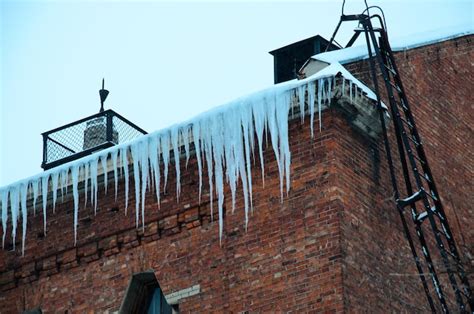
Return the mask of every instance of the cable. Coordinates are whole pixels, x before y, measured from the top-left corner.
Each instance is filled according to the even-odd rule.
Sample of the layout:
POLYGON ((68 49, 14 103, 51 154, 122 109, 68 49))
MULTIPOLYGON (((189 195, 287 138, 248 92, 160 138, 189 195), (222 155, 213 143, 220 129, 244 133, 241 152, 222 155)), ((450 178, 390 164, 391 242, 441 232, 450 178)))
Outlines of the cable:
POLYGON ((342 8, 341 13, 342 17, 344 14, 344 12, 345 0, 343 0, 342 8))

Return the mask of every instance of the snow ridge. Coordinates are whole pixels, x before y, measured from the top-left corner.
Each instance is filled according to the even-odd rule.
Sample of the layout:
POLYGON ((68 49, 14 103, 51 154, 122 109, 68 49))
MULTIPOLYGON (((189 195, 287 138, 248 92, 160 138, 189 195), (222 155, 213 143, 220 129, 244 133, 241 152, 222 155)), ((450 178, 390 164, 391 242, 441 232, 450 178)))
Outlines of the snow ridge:
POLYGON ((133 141, 119 145, 72 162, 46 171, 36 176, 23 180, 0 189, 1 217, 3 231, 2 242, 4 247, 9 215, 11 218, 12 242, 15 243, 18 220, 22 218, 22 250, 24 254, 27 223, 27 198, 33 198, 33 203, 30 209, 34 212, 39 192, 42 197, 44 231, 46 235, 48 196, 53 195, 49 205, 54 209, 58 200, 57 189, 61 189, 61 202, 71 178, 72 185, 72 195, 74 202, 74 212, 73 223, 75 245, 78 239, 79 187, 81 182, 85 189, 82 196, 87 205, 88 184, 90 180, 90 203, 96 214, 98 199, 98 175, 104 175, 104 193, 107 189, 107 171, 113 171, 116 201, 119 178, 125 182, 125 214, 127 214, 129 195, 129 167, 131 163, 135 194, 135 213, 136 227, 145 226, 145 208, 146 192, 154 192, 159 206, 161 193, 166 189, 170 163, 174 163, 176 181, 177 201, 179 202, 180 184, 181 155, 183 148, 187 166, 193 148, 198 167, 199 179, 199 203, 202 197, 203 172, 207 167, 211 213, 214 209, 214 192, 217 196, 217 208, 219 220, 219 236, 222 240, 224 224, 223 211, 224 197, 224 181, 230 186, 232 201, 232 211, 234 211, 237 188, 241 184, 243 194, 246 230, 249 222, 249 214, 252 210, 252 183, 251 165, 259 158, 263 183, 264 175, 263 144, 265 137, 271 141, 279 172, 281 200, 289 193, 291 156, 288 133, 288 121, 290 108, 299 108, 302 122, 307 111, 310 113, 312 135, 315 110, 317 109, 321 128, 321 113, 323 105, 329 105, 336 75, 341 74, 345 77, 344 84, 350 84, 351 99, 358 88, 366 91, 368 97, 373 98, 370 90, 357 80, 339 64, 333 64, 307 79, 286 82, 249 96, 237 99, 226 105, 216 108, 189 121, 141 137, 133 141), (111 159, 111 164, 107 165, 107 159, 111 159))

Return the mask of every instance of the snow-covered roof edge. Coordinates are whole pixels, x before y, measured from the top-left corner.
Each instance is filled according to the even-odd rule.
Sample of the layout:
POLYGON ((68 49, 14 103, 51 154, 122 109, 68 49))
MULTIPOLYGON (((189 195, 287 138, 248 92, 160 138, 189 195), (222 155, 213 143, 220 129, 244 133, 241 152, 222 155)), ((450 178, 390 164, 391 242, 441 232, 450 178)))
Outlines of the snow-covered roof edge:
MULTIPOLYGON (((465 24, 447 28, 439 29, 397 38, 389 38, 391 47, 394 52, 403 51, 433 44, 473 34, 474 32, 474 26, 470 24, 465 24)), ((341 64, 345 64, 354 62, 368 58, 367 46, 365 45, 356 46, 322 53, 310 57, 313 59, 329 63, 337 62, 341 64)))
MULTIPOLYGON (((53 193, 53 209, 57 199, 57 190, 62 190, 72 183, 74 206, 74 232, 76 244, 79 203, 79 193, 78 188, 80 177, 85 185, 84 198, 88 193, 88 183, 90 178, 90 201, 97 209, 98 171, 99 163, 103 170, 105 190, 107 191, 107 173, 113 169, 116 197, 117 195, 118 169, 122 168, 125 185, 125 211, 128 207, 129 178, 128 165, 132 159, 135 190, 136 223, 138 228, 140 217, 144 227, 145 219, 145 195, 149 178, 153 180, 157 199, 159 204, 161 186, 166 187, 171 153, 174 157, 177 197, 180 192, 180 146, 183 144, 187 163, 190 157, 190 143, 194 142, 199 175, 199 202, 201 197, 203 162, 201 155, 206 161, 210 192, 212 196, 215 188, 218 197, 219 233, 222 237, 223 219, 224 181, 228 182, 232 195, 232 204, 235 205, 237 181, 241 181, 245 206, 245 224, 248 224, 248 212, 252 205, 251 152, 255 151, 255 156, 259 156, 261 165, 262 177, 264 179, 263 149, 264 131, 269 135, 279 170, 281 197, 285 186, 287 194, 290 187, 290 170, 291 156, 288 139, 288 114, 290 108, 296 101, 303 119, 305 112, 310 111, 311 132, 313 132, 314 113, 318 111, 320 124, 322 106, 330 103, 336 75, 341 74, 351 86, 351 95, 359 89, 371 99, 375 99, 374 93, 367 87, 355 78, 339 64, 334 63, 312 76, 302 80, 295 80, 276 85, 264 90, 235 100, 225 105, 215 108, 187 121, 90 155, 0 188, 1 216, 4 244, 9 216, 12 222, 12 238, 16 237, 17 225, 21 215, 22 225, 22 247, 24 251, 28 214, 27 197, 33 193, 33 209, 38 197, 42 196, 43 217, 44 229, 46 234, 46 224, 48 193, 53 193), (108 169, 107 159, 112 160, 112 169, 108 169), (164 173, 160 174, 160 164, 163 164, 164 173), (256 143, 253 134, 257 135, 256 143)), ((213 207, 211 196, 211 213, 213 207)))

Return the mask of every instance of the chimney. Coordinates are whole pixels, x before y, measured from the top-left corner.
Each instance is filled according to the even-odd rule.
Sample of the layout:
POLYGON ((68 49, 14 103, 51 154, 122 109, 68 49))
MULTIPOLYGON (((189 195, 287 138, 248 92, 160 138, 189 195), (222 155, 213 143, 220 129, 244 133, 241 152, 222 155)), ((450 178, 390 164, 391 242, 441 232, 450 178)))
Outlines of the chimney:
POLYGON ((274 56, 274 82, 275 84, 297 78, 298 72, 308 59, 312 56, 327 50, 329 51, 339 49, 336 45, 331 44, 328 49, 329 41, 318 35, 302 40, 275 50, 268 52, 274 56))

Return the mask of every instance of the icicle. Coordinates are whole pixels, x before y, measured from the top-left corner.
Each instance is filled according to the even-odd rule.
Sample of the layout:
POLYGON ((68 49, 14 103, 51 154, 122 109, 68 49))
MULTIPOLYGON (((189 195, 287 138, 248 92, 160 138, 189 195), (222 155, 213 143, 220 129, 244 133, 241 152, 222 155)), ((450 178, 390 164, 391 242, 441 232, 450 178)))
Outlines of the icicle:
POLYGON ((69 170, 64 170, 60 172, 60 179, 61 197, 61 201, 64 202, 65 189, 67 189, 68 171, 69 170))
POLYGON ((200 121, 201 125, 200 128, 202 133, 203 144, 203 148, 206 160, 207 168, 208 172, 209 188, 210 201, 211 221, 213 220, 213 166, 212 151, 211 130, 212 126, 211 125, 211 119, 206 119, 208 120, 200 121), (205 128, 202 127, 205 126, 205 128))
POLYGON ((125 177, 124 179, 125 183, 125 214, 127 214, 128 205, 129 191, 129 178, 128 163, 128 159, 127 155, 128 147, 126 147, 120 149, 120 155, 122 163, 123 172, 125 177))
POLYGON ((77 164, 72 166, 71 173, 73 190, 74 208, 74 216, 73 220, 74 228, 74 244, 76 247, 77 241, 77 229, 78 221, 79 199, 78 186, 79 168, 79 164, 78 166, 77 164))
POLYGON ((342 81, 342 93, 341 93, 343 97, 346 93, 345 90, 345 81, 344 77, 341 77, 342 81))
POLYGON ((350 101, 352 104, 352 84, 353 86, 352 82, 349 82, 349 89, 350 101))
MULTIPOLYGON (((232 213, 234 212, 236 199, 236 175, 236 166, 237 162, 235 159, 235 142, 236 134, 241 128, 225 128, 225 126, 223 130, 224 134, 223 142, 224 146, 224 155, 226 174, 226 179, 230 187, 231 192, 232 204, 232 213)), ((223 116, 224 121, 224 125, 240 125, 241 121, 235 122, 239 110, 236 108, 231 108, 227 114, 223 116)))
POLYGON ((283 166, 284 164, 284 169, 280 174, 280 182, 281 190, 283 187, 283 178, 282 173, 283 173, 286 179, 286 191, 288 196, 290 185, 290 172, 291 156, 289 148, 288 129, 288 112, 291 100, 289 92, 284 92, 281 96, 277 98, 277 118, 278 128, 279 134, 278 133, 279 140, 280 160, 283 166))
POLYGON ((304 122, 305 110, 305 99, 306 85, 303 84, 298 87, 298 95, 300 112, 301 120, 302 124, 304 122))
POLYGON ((117 201, 118 185, 118 171, 117 166, 118 150, 113 150, 111 153, 112 166, 113 168, 114 174, 114 178, 115 196, 115 202, 117 201))
POLYGON ((318 92, 317 96, 318 106, 318 112, 320 124, 320 133, 321 131, 321 119, 322 97, 324 81, 323 79, 319 79, 318 82, 318 92))
POLYGON ((142 184, 141 191, 141 204, 142 228, 144 231, 145 225, 145 199, 149 174, 148 144, 146 140, 139 143, 140 164, 141 170, 141 180, 142 184))
MULTIPOLYGON (((247 175, 249 195, 250 207, 253 211, 252 181, 251 170, 250 152, 250 148, 251 144, 249 140, 250 134, 249 129, 249 125, 252 124, 252 117, 248 106, 244 106, 246 107, 241 108, 241 114, 243 133, 244 138, 245 158, 245 162, 247 170, 247 175)), ((288 115, 288 109, 287 112, 288 115)), ((252 134, 253 137, 253 133, 252 134)))
MULTIPOLYGON (((88 195, 88 188, 89 176, 90 170, 89 163, 85 163, 83 168, 84 180, 84 205, 85 209, 87 207, 88 195)), ((91 196, 91 204, 93 199, 92 198, 92 193, 91 196)), ((91 194, 92 192, 92 187, 91 188, 91 194)), ((92 183, 90 184, 92 185, 92 183)))
MULTIPOLYGON (((293 107, 295 106, 290 106, 291 110, 291 119, 294 119, 294 108, 293 107)), ((296 91, 294 91, 295 97, 296 99, 296 91)))
POLYGON ((319 79, 318 88, 318 112, 319 126, 319 130, 321 133, 322 125, 321 121, 322 115, 321 113, 322 109, 322 94, 324 83, 324 79, 319 79))
MULTIPOLYGON (((268 128, 269 128, 272 145, 275 156, 277 162, 279 173, 280 178, 282 178, 282 170, 283 172, 279 151, 278 125, 276 118, 276 97, 278 96, 273 93, 272 92, 271 97, 267 97, 267 110, 268 128)), ((280 182, 281 196, 281 200, 283 203, 283 189, 282 182, 280 182)), ((312 89, 314 92, 314 88, 309 88, 310 94, 312 89)), ((313 98, 314 100, 314 95, 313 98)), ((312 126, 312 121, 311 124, 312 126)))
POLYGON ((36 201, 38 196, 39 186, 39 179, 38 179, 31 182, 32 186, 33 194, 33 210, 35 216, 36 214, 36 201))
POLYGON ((9 190, 7 189, 3 189, 2 191, 1 189, 2 213, 2 226, 3 230, 2 241, 2 248, 6 247, 5 246, 5 241, 7 229, 8 215, 8 202, 9 190))
POLYGON ((97 201, 98 183, 98 167, 99 157, 97 156, 92 160, 90 161, 89 165, 90 169, 91 187, 91 201, 94 205, 94 215, 98 214, 97 213, 97 207, 98 199, 97 201))
POLYGON ((254 165, 255 163, 255 151, 254 153, 255 145, 255 140, 254 136, 255 132, 253 121, 252 103, 247 103, 249 104, 245 104, 248 117, 248 125, 249 141, 250 149, 252 156, 253 161, 254 159, 254 165))
POLYGON ((189 126, 184 126, 181 131, 181 135, 183 142, 185 151, 186 161, 186 170, 187 168, 190 157, 189 144, 189 135, 190 129, 189 131, 189 126))
POLYGON ((44 175, 46 176, 42 177, 42 185, 41 183, 42 189, 42 193, 43 213, 43 217, 44 231, 45 236, 46 234, 46 228, 47 214, 46 209, 47 211, 47 201, 48 187, 48 183, 49 175, 44 175))
POLYGON ((333 81, 332 79, 328 79, 328 107, 329 107, 332 97, 332 85, 333 81))
POLYGON ((20 187, 18 186, 14 186, 10 192, 10 208, 12 220, 12 234, 13 250, 15 250, 16 238, 16 230, 17 228, 19 208, 18 209, 19 197, 20 187))
MULTIPOLYGON (((313 81, 308 83, 308 104, 310 112, 310 123, 311 135, 313 138, 314 132, 314 125, 313 127, 314 121, 314 115, 315 95, 315 90, 316 86, 314 82, 313 81)), ((318 85, 318 87, 318 92, 320 89, 318 85)), ((319 95, 318 97, 318 102, 319 100, 319 95)))
POLYGON ((322 101, 320 102, 325 103, 327 100, 327 93, 326 80, 327 79, 324 78, 320 79, 322 83, 321 87, 322 95, 321 93, 322 97, 322 101))
POLYGON ((161 150, 163 159, 164 169, 164 183, 163 190, 166 191, 167 182, 168 174, 169 154, 170 154, 169 133, 170 132, 164 132, 166 133, 162 134, 160 139, 161 145, 161 150))
POLYGON ((105 194, 107 194, 108 177, 108 169, 107 160, 108 154, 106 154, 102 156, 101 155, 100 160, 103 171, 104 180, 104 184, 105 194))
POLYGON ((236 142, 234 155, 236 166, 241 179, 244 203, 245 223, 245 228, 247 231, 248 223, 249 201, 248 181, 245 163, 243 136, 241 127, 235 129, 235 137, 234 141, 236 142))
POLYGON ((255 132, 257 136, 259 155, 261 168, 262 182, 263 187, 265 186, 264 181, 265 183, 264 169, 263 146, 263 135, 266 123, 265 117, 265 113, 264 102, 260 101, 260 102, 254 104, 252 109, 253 111, 253 119, 255 126, 255 132))
MULTIPOLYGON (((154 187, 154 181, 152 179, 152 175, 151 177, 150 172, 147 176, 147 184, 146 182, 149 191, 152 191, 154 187)), ((146 148, 146 153, 149 159, 148 150, 148 145, 146 145, 145 150, 146 148)))
POLYGON ((198 200, 199 204, 201 203, 202 187, 202 166, 201 155, 200 134, 200 127, 199 123, 195 123, 193 126, 192 130, 196 156, 198 166, 199 184, 199 196, 198 200))
POLYGON ((59 176, 59 172, 56 172, 51 175, 53 198, 53 213, 55 213, 55 206, 57 197, 57 193, 59 176))
POLYGON ((139 217, 139 213, 140 191, 140 183, 139 162, 139 150, 138 143, 134 143, 131 147, 131 153, 133 161, 133 172, 135 187, 135 192, 136 222, 136 226, 138 229, 139 217))
POLYGON ((27 204, 28 184, 26 183, 21 185, 20 192, 21 207, 22 219, 22 256, 24 256, 25 246, 26 241, 27 221, 27 204))
POLYGON ((149 150, 150 162, 152 169, 154 177, 155 185, 155 189, 158 206, 160 207, 160 161, 159 140, 157 136, 153 136, 150 141, 149 144, 149 150))
POLYGON ((179 134, 177 126, 176 128, 172 128, 171 133, 172 146, 174 159, 176 175, 176 197, 179 202, 180 190, 181 186, 180 179, 180 154, 178 142, 179 138, 179 134))
POLYGON ((215 180, 217 196, 218 196, 218 206, 219 228, 219 233, 220 241, 222 240, 223 228, 223 204, 224 200, 223 175, 223 167, 222 163, 223 157, 223 148, 224 144, 223 139, 224 127, 223 122, 222 115, 218 115, 213 117, 212 122, 210 126, 212 131, 212 141, 214 165, 215 180))

